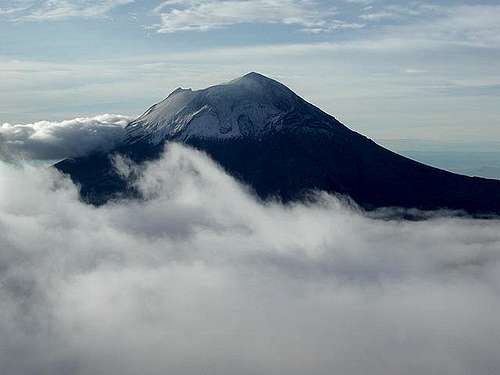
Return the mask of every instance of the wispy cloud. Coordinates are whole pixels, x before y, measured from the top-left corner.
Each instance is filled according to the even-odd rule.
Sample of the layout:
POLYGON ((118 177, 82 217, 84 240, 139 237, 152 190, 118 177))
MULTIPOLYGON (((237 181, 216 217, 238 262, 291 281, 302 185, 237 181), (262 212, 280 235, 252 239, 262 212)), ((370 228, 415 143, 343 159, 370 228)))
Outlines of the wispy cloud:
POLYGON ((424 69, 409 68, 405 68, 407 69, 404 69, 404 72, 408 74, 421 74, 428 73, 428 71, 424 69))
POLYGON ((432 5, 421 2, 414 2, 406 5, 397 4, 374 6, 367 12, 360 14, 359 18, 366 22, 378 22, 381 34, 390 35, 396 35, 409 40, 419 39, 431 41, 452 42, 458 44, 488 47, 500 47, 500 27, 498 21, 500 14, 500 5, 483 5, 479 4, 469 5, 432 5))
POLYGON ((0 16, 11 15, 21 12, 27 9, 26 7, 13 7, 11 8, 0 8, 0 16))
POLYGON ((359 17, 364 20, 371 21, 376 21, 383 20, 387 19, 398 18, 397 14, 385 11, 381 11, 383 12, 368 13, 360 15, 359 17))
POLYGON ((225 0, 221 1, 209 0, 190 0, 184 1, 171 0, 163 2, 155 11, 160 15, 161 21, 156 27, 160 33, 171 33, 181 31, 206 31, 244 23, 262 23, 294 25, 313 33, 349 28, 361 28, 364 24, 346 22, 336 18, 337 12, 333 6, 321 6, 316 1, 302 0, 257 0, 253 1, 237 0, 225 0))
POLYGON ((21 2, 26 6, 15 8, 9 8, 4 10, 4 14, 15 15, 15 20, 20 21, 48 21, 61 20, 71 18, 93 18, 106 16, 111 11, 115 8, 127 4, 131 3, 135 0, 54 0, 32 1, 29 0, 21 2))
POLYGON ((500 18, 500 5, 494 5, 490 6, 484 5, 465 5, 455 7, 437 9, 437 12, 443 16, 434 19, 425 30, 426 35, 439 39, 445 39, 458 41, 462 40, 466 43, 479 46, 500 48, 500 24, 498 21, 500 18))

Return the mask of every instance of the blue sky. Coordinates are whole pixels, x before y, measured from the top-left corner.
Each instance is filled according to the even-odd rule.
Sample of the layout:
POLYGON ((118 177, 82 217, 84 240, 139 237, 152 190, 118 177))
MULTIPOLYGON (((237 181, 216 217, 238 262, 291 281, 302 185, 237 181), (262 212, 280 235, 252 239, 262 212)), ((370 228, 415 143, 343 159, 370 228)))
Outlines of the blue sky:
POLYGON ((339 0, 335 1, 293 0, 218 1, 208 0, 135 1, 131 0, 0 0, 0 123, 23 123, 41 120, 56 120, 107 113, 135 116, 179 86, 199 88, 234 78, 249 71, 257 71, 282 81, 302 96, 338 118, 354 129, 376 139, 414 139, 439 141, 488 142, 500 140, 500 1, 432 1, 339 0))

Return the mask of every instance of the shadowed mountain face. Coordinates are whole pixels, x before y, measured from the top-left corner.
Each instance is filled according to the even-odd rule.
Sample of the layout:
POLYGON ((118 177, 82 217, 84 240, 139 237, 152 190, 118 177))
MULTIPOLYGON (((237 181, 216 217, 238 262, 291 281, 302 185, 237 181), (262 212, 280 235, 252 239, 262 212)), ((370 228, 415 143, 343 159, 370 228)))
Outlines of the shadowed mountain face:
POLYGON ((127 137, 125 143, 108 154, 94 154, 81 158, 64 160, 56 165, 59 170, 70 175, 75 182, 81 185, 82 199, 94 204, 101 204, 115 197, 133 197, 134 193, 114 170, 110 156, 117 153, 124 154, 138 163, 157 158, 167 142, 179 142, 205 151, 231 174, 251 187, 263 199, 276 197, 286 202, 304 198, 310 191, 317 190, 348 195, 361 206, 368 209, 392 206, 411 208, 464 210, 474 214, 500 213, 500 181, 458 175, 421 164, 391 152, 363 136, 350 130, 335 119, 302 99, 280 83, 255 73, 251 73, 228 83, 197 91, 178 89, 127 126, 127 137))

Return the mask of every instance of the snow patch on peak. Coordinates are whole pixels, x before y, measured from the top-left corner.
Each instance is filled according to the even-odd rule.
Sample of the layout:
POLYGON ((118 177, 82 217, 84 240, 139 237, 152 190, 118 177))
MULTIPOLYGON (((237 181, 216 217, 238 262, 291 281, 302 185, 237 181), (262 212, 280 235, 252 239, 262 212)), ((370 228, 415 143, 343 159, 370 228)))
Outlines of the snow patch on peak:
POLYGON ((259 73, 254 72, 250 72, 241 77, 240 77, 220 86, 224 86, 243 87, 248 90, 260 88, 258 89, 263 90, 274 93, 274 95, 285 95, 283 96, 295 95, 289 88, 277 81, 263 75, 259 73))
POLYGON ((257 136, 270 131, 279 130, 282 126, 284 117, 298 106, 303 101, 290 90, 280 83, 255 72, 251 72, 244 76, 224 84, 213 86, 203 90, 177 89, 161 102, 153 106, 145 113, 127 126, 127 143, 146 142, 157 144, 166 139, 172 139, 183 141, 191 137, 223 139, 240 137, 257 136))
POLYGON ((171 97, 180 93, 186 92, 192 92, 192 90, 191 88, 185 89, 181 87, 176 88, 173 92, 168 95, 167 99, 171 97))
POLYGON ((251 72, 244 75, 229 82, 228 83, 228 84, 241 82, 246 81, 252 81, 260 83, 271 82, 277 82, 259 73, 255 72, 251 72))
POLYGON ((268 83, 273 83, 282 85, 277 81, 264 75, 257 72, 252 71, 240 77, 235 79, 234 81, 236 81, 251 80, 263 83, 267 82, 268 83))

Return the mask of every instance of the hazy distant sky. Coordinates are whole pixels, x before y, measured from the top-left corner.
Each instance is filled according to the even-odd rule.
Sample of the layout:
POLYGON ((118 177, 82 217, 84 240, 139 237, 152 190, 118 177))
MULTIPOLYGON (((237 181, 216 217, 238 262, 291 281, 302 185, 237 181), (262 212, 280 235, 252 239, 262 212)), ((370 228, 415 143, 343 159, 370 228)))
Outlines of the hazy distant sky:
POLYGON ((500 140, 500 1, 431 1, 340 0, 336 1, 288 0, 222 1, 204 0, 135 1, 131 0, 0 0, 0 122, 21 123, 42 120, 57 120, 108 113, 135 116, 179 86, 198 88, 228 80, 250 71, 257 71, 282 81, 302 96, 364 134, 377 139, 405 138, 434 140, 481 141, 500 140))

